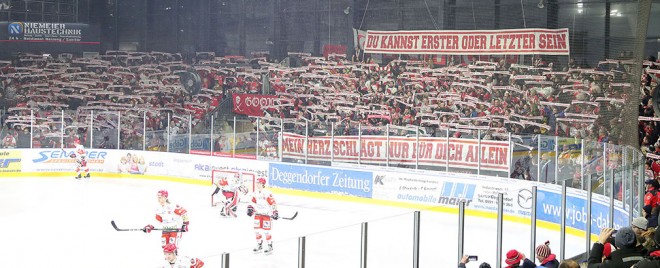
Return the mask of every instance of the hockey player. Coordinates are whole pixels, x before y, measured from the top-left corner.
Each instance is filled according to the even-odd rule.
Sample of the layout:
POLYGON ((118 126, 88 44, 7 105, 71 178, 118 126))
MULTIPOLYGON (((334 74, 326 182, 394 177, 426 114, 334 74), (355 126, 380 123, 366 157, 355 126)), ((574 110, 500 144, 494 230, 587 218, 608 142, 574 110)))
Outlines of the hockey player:
POLYGON ((168 244, 163 248, 165 261, 168 263, 161 267, 166 268, 200 268, 204 266, 204 262, 197 258, 193 258, 182 256, 178 256, 177 248, 175 244, 168 244))
POLYGON ((80 179, 82 178, 81 173, 85 171, 85 178, 89 178, 90 176, 89 169, 87 166, 86 150, 85 150, 83 145, 76 142, 76 147, 73 154, 70 155, 71 158, 75 158, 76 160, 77 166, 75 170, 77 174, 76 179, 80 179))
MULTIPOLYGON (((160 190, 157 194, 158 201, 160 205, 156 212, 156 220, 162 224, 163 231, 161 237, 162 246, 164 247, 169 244, 178 244, 178 242, 181 238, 181 232, 188 232, 189 221, 186 210, 178 205, 171 204, 168 198, 168 192, 165 190, 160 190)), ((149 233, 156 228, 152 225, 148 225, 143 228, 143 232, 149 233)))
POLYGON ((253 249, 254 253, 260 253, 263 248, 264 237, 267 243, 267 248, 262 251, 266 254, 272 253, 273 249, 270 232, 272 225, 271 219, 277 220, 279 217, 276 201, 270 192, 265 188, 266 182, 266 178, 257 178, 256 188, 247 211, 248 216, 254 216, 254 227, 256 235, 257 246, 253 249))
POLYGON ((237 205, 239 201, 239 197, 238 192, 239 190, 245 194, 247 193, 247 189, 244 185, 239 173, 236 173, 234 177, 228 178, 222 178, 216 182, 216 188, 212 196, 216 194, 221 190, 223 195, 225 198, 224 206, 220 214, 224 216, 238 217, 235 213, 237 209, 237 205))

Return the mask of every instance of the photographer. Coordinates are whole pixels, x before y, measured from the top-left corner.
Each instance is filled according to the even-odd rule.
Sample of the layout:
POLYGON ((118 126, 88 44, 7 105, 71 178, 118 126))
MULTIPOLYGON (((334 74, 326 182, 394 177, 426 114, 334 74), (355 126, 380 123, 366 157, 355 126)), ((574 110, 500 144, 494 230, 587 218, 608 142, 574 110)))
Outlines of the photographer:
POLYGON ((609 268, 630 267, 643 259, 643 249, 641 246, 637 246, 637 241, 636 236, 631 227, 623 227, 617 231, 614 240, 617 250, 611 253, 610 257, 608 259, 602 260, 604 245, 612 236, 615 230, 611 228, 603 228, 600 233, 598 242, 593 244, 588 261, 588 268, 609 268))
MULTIPOLYGON (((466 268, 465 263, 466 265, 469 261, 469 257, 468 255, 464 255, 458 265, 458 268, 466 268)), ((481 264, 480 264, 479 268, 491 268, 491 267, 488 263, 484 262, 481 264)))

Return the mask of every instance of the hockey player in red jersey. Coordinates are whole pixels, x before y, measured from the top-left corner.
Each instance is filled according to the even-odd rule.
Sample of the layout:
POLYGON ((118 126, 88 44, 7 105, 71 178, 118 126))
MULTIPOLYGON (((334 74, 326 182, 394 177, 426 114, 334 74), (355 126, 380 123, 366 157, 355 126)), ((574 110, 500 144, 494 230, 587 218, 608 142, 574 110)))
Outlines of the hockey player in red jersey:
MULTIPOLYGON (((177 244, 181 238, 181 232, 187 232, 188 230, 189 221, 186 210, 178 205, 171 204, 168 198, 168 192, 165 190, 160 190, 157 194, 158 201, 160 205, 156 212, 156 220, 162 224, 162 229, 167 229, 162 231, 161 240, 163 248, 164 247, 169 244, 177 244)), ((155 227, 151 224, 144 227, 143 230, 146 233, 150 233, 155 227)))
POLYGON ((175 244, 169 244, 163 247, 165 260, 167 263, 161 267, 166 268, 200 268, 204 266, 204 262, 197 258, 192 258, 184 256, 178 256, 177 248, 175 244))
POLYGON ((239 201, 239 190, 244 194, 246 194, 248 190, 243 184, 243 181, 240 174, 236 173, 234 176, 222 178, 215 183, 217 187, 212 195, 216 194, 221 190, 224 197, 225 198, 224 205, 221 212, 221 216, 226 216, 237 217, 235 213, 237 209, 237 205, 239 201))
POLYGON ((77 174, 76 179, 80 179, 82 178, 81 173, 85 171, 85 178, 90 178, 89 167, 87 167, 87 163, 86 150, 83 148, 85 147, 77 142, 76 143, 76 147, 73 154, 70 155, 71 158, 75 158, 77 165, 75 171, 77 174))
POLYGON ((253 249, 254 253, 259 253, 263 250, 264 254, 269 254, 273 251, 271 231, 272 223, 271 219, 277 220, 279 216, 276 202, 271 192, 265 189, 266 182, 266 178, 257 178, 256 188, 247 211, 248 216, 254 216, 254 227, 256 235, 257 246, 253 249), (266 249, 263 249, 263 243, 264 239, 267 242, 266 249))

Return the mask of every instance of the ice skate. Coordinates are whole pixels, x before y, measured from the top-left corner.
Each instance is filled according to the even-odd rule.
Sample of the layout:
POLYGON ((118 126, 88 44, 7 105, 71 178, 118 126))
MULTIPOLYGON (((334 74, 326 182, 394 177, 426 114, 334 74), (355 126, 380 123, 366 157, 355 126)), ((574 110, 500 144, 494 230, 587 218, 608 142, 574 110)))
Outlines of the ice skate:
POLYGON ((256 254, 261 252, 263 248, 262 245, 262 244, 260 241, 255 248, 253 250, 254 253, 256 254))
POLYGON ((81 175, 82 174, 79 174, 74 178, 80 180, 82 178, 81 175))
POLYGON ((90 173, 87 173, 85 176, 85 178, 90 178, 90 173))
POLYGON ((264 254, 268 255, 272 254, 273 250, 273 248, 272 243, 268 243, 267 247, 264 251, 264 254))

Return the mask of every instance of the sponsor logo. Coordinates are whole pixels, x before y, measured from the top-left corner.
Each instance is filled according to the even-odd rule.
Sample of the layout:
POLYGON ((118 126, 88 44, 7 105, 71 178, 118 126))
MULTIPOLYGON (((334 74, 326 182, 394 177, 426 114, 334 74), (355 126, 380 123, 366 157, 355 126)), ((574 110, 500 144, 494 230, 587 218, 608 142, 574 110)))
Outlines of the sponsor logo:
MULTIPOLYGON (((39 151, 39 158, 33 159, 32 162, 35 163, 72 163, 76 161, 70 157, 74 152, 73 150, 67 152, 63 150, 47 150, 45 151, 39 151)), ((94 151, 88 151, 87 154, 88 163, 103 163, 106 158, 107 154, 106 152, 94 151)))
POLYGON ((164 162, 149 162, 149 166, 152 167, 164 167, 164 162))
POLYGON ((243 113, 245 108, 250 109, 255 108, 259 108, 267 106, 272 106, 279 103, 279 99, 273 96, 264 96, 256 95, 252 96, 248 95, 245 99, 241 98, 241 95, 235 95, 234 100, 235 110, 243 113))
POLYGON ((5 151, 1 151, 3 152, 0 152, 0 156, 9 156, 10 154, 10 152, 5 151))
POLYGON ((383 180, 385 177, 385 175, 376 175, 374 181, 374 185, 384 185, 383 180))
POLYGON ((532 193, 530 190, 526 189, 522 189, 518 192, 517 199, 518 205, 522 208, 527 209, 531 209, 532 205, 532 193))
POLYGON ((11 5, 9 2, 4 2, 6 3, 0 3, 0 11, 3 10, 10 10, 12 6, 11 5))
POLYGON ((444 182, 441 190, 439 200, 438 198, 438 203, 448 205, 457 205, 461 202, 465 202, 468 207, 473 200, 475 193, 476 185, 474 184, 457 183, 451 182, 444 182))
POLYGON ((13 22, 8 25, 8 28, 9 34, 13 36, 20 35, 23 33, 24 26, 23 23, 19 22, 13 22))
POLYGON ((9 168, 9 166, 13 163, 20 163, 21 161, 21 159, 15 158, 11 158, 3 159, 5 158, 0 158, 0 169, 5 169, 9 168))

